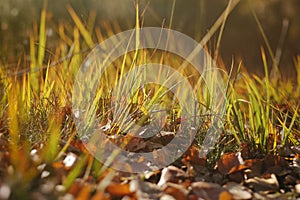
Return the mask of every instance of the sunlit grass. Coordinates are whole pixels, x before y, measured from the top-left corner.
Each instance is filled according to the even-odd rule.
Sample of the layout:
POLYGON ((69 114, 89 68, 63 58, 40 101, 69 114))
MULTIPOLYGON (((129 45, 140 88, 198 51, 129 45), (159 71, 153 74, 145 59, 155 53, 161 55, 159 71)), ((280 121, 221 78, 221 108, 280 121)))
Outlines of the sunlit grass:
MULTIPOLYGON (((196 137, 200 147, 204 136, 214 117, 220 117, 225 120, 221 136, 215 148, 222 148, 217 151, 219 155, 209 155, 215 158, 226 151, 238 149, 242 144, 247 144, 253 152, 252 156, 259 156, 280 151, 281 147, 288 145, 299 145, 300 134, 299 130, 300 122, 299 108, 300 86, 300 56, 295 61, 295 67, 298 75, 294 84, 290 80, 272 81, 269 76, 269 67, 264 50, 261 52, 265 74, 263 78, 251 74, 240 68, 232 78, 223 73, 228 86, 226 93, 227 101, 225 105, 225 116, 217 116, 209 115, 213 97, 208 94, 217 86, 211 85, 216 81, 201 83, 196 81, 201 77, 192 66, 187 64, 185 68, 180 68, 184 62, 181 58, 159 51, 137 49, 116 60, 105 73, 90 108, 86 115, 89 116, 84 124, 89 126, 98 120, 101 125, 105 125, 112 119, 113 111, 117 111, 119 117, 113 120, 108 135, 121 135, 122 131, 129 130, 132 125, 137 124, 142 125, 151 122, 153 107, 167 110, 168 131, 178 131, 177 121, 181 118, 181 110, 178 105, 178 99, 163 85, 148 84, 133 93, 128 104, 117 106, 111 90, 117 86, 116 93, 122 95, 124 88, 116 83, 134 66, 139 66, 150 62, 171 66, 180 71, 187 79, 192 86, 199 87, 197 97, 202 106, 195 115, 202 115, 188 120, 202 123, 196 137), (230 139, 230 146, 224 147, 230 139)), ((93 32, 95 14, 91 13, 87 26, 81 20, 71 6, 66 6, 75 24, 59 23, 56 28, 59 39, 55 52, 55 60, 44 61, 47 43, 46 36, 47 21, 46 16, 46 7, 45 5, 40 18, 39 33, 33 32, 30 37, 30 72, 15 75, 9 74, 4 70, 6 66, 0 66, 0 77, 4 77, 0 83, 0 124, 6 128, 0 127, 0 139, 5 138, 9 143, 11 165, 13 169, 10 174, 10 178, 26 183, 32 181, 41 175, 36 167, 44 163, 50 166, 54 163, 60 161, 70 145, 78 140, 75 129, 71 107, 74 79, 82 61, 87 54, 86 50, 94 47, 96 43, 104 40, 116 31, 109 27, 104 34, 97 26, 93 32), (40 150, 39 159, 33 160, 29 153, 34 149, 40 150), (37 48, 34 42, 38 42, 37 48)), ((87 177, 91 174, 96 177, 101 175, 108 168, 92 158, 86 151, 81 149, 83 153, 79 156, 75 165, 61 183, 67 190, 78 176, 87 177)), ((211 35, 224 23, 231 8, 229 7, 210 32, 211 35)), ((20 197, 24 191, 32 189, 24 187, 16 197, 20 197)), ((137 32, 140 22, 137 14, 136 23, 137 32)), ((99 189, 104 186, 106 179, 99 184, 99 189)), ((142 79, 133 80, 139 85, 142 79)), ((206 78, 214 75, 207 73, 206 78)), ((79 101, 87 96, 80 96, 79 101)), ((138 74, 140 78, 146 74, 138 74)), ((220 67, 225 70, 225 65, 220 67)))

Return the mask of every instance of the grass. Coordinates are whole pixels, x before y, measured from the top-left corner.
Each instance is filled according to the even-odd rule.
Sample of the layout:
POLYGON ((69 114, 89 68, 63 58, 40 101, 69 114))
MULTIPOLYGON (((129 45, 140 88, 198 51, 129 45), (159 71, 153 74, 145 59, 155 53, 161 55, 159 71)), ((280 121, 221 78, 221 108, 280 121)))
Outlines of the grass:
MULTIPOLYGON (((14 198, 22 197, 26 192, 34 190, 35 184, 43 181, 38 179, 42 172, 37 168, 44 163, 53 168, 62 160, 70 145, 76 146, 77 137, 71 107, 71 99, 75 76, 81 64, 89 49, 93 48, 95 44, 104 40, 118 30, 110 28, 104 34, 97 26, 94 31, 94 14, 92 13, 87 27, 70 5, 66 7, 75 24, 60 23, 54 27, 59 38, 57 46, 54 52, 53 60, 45 60, 47 42, 46 31, 47 27, 46 10, 46 0, 40 19, 39 32, 33 32, 30 37, 30 64, 19 72, 17 70, 22 66, 21 62, 16 68, 16 72, 8 74, 5 63, 0 66, 1 85, 0 114, 0 139, 9 142, 9 171, 1 181, 14 180, 9 182, 12 187, 17 185, 20 191, 13 191, 14 198), (35 149, 39 151, 35 160, 31 153, 35 149)), ((299 145, 300 131, 299 101, 300 97, 300 57, 296 57, 295 64, 297 78, 295 82, 289 80, 271 81, 269 75, 269 65, 266 60, 266 54, 262 48, 261 54, 264 65, 265 76, 261 78, 246 71, 241 64, 237 71, 224 78, 228 79, 227 100, 225 108, 225 116, 221 116, 225 121, 221 136, 214 150, 209 154, 207 159, 213 162, 223 153, 229 151, 235 151, 246 144, 253 157, 278 153, 286 146, 299 145)), ((112 118, 112 111, 119 108, 111 105, 112 97, 111 88, 115 86, 120 77, 131 69, 133 65, 140 65, 149 62, 173 66, 181 71, 192 85, 201 87, 196 82, 200 75, 195 75, 195 70, 189 65, 183 70, 180 66, 184 61, 180 58, 165 52, 149 50, 135 50, 116 60, 104 77, 89 114, 97 113, 97 119, 100 124, 107 124, 112 118)), ((163 85, 148 84, 132 94, 133 98, 125 105, 119 105, 121 109, 117 121, 112 121, 108 135, 116 135, 129 128, 135 123, 144 124, 151 122, 151 113, 156 105, 160 109, 165 109, 168 121, 166 131, 178 131, 177 121, 180 117, 181 111, 178 105, 178 99, 163 85)), ((87 178, 91 175, 96 178, 106 173, 108 169, 83 150, 83 154, 78 156, 76 163, 61 183, 66 191, 79 176, 87 178)), ((206 93, 198 97, 202 105, 201 112, 201 127, 196 138, 200 147, 203 141, 203 135, 207 130, 214 116, 206 115, 212 101, 211 96, 207 95, 208 87, 206 93)), ((208 34, 212 35, 221 25, 224 29, 225 20, 233 7, 229 7, 208 34)), ((98 186, 99 191, 111 180, 112 175, 107 175, 98 186)), ((121 94, 124 89, 120 84, 116 92, 121 94)), ((137 14, 136 22, 138 31, 140 22, 137 14)), ((203 38, 205 43, 210 38, 203 38)), ((96 119, 91 118, 87 124, 96 119)), ((79 144, 78 148, 85 149, 79 144)))

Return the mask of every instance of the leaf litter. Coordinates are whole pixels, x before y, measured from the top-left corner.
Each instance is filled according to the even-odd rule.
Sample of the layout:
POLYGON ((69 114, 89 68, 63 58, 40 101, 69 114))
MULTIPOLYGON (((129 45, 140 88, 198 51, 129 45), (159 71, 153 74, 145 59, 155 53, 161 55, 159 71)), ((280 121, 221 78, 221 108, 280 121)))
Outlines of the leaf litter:
MULTIPOLYGON (((81 158, 78 153, 85 154, 83 150, 79 148, 78 143, 74 143, 74 146, 59 159, 51 164, 40 163, 40 159, 34 158, 40 154, 34 150, 31 157, 33 163, 40 175, 36 183, 39 186, 31 189, 31 198, 36 199, 60 198, 61 199, 180 199, 247 199, 295 199, 299 197, 300 193, 300 160, 298 152, 294 150, 291 155, 270 154, 261 158, 246 159, 242 152, 224 153, 212 169, 207 166, 206 159, 199 157, 199 148, 194 145, 177 161, 173 165, 167 166, 161 170, 140 174, 134 174, 118 172, 114 172, 110 179, 103 187, 99 187, 112 169, 108 168, 105 172, 98 176, 91 174, 86 175, 82 172, 77 175, 74 181, 69 188, 64 187, 63 183, 67 176, 74 169, 76 164, 81 158), (77 149, 75 153, 71 151, 77 149)), ((9 199, 13 188, 8 184, 5 181, 9 173, 14 173, 9 162, 9 155, 3 147, 0 152, 1 164, 1 171, 4 176, 0 179, 0 195, 1 199, 9 199)), ((2 145, 5 145, 6 141, 2 141, 2 145)))

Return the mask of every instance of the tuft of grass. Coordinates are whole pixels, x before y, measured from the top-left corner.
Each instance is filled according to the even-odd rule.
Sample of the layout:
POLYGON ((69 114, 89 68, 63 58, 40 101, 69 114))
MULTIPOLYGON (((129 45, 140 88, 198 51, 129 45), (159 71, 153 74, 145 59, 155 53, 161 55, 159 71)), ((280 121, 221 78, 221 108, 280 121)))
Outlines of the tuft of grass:
MULTIPOLYGON (((248 144, 253 156, 259 156, 271 153, 277 153, 281 147, 292 145, 299 145, 300 135, 299 131, 300 123, 299 106, 300 90, 300 55, 295 61, 297 76, 296 84, 289 81, 273 81, 269 74, 266 54, 262 48, 261 52, 265 74, 263 78, 250 74, 239 66, 235 76, 221 77, 228 79, 227 92, 221 95, 228 97, 225 104, 214 102, 216 92, 221 85, 214 85, 218 78, 211 69, 216 64, 208 61, 205 74, 197 74, 195 69, 179 57, 159 50, 139 50, 139 34, 140 22, 138 5, 136 5, 136 39, 136 50, 128 53, 113 62, 104 74, 94 97, 89 109, 86 113, 87 117, 84 123, 87 129, 95 122, 100 126, 109 124, 111 128, 105 132, 109 135, 120 136, 135 124, 146 125, 150 123, 155 116, 163 116, 165 122, 157 122, 156 126, 164 126, 164 130, 175 132, 179 130, 178 120, 184 119, 178 100, 166 85, 176 75, 171 73, 169 77, 162 85, 147 84, 131 92, 131 96, 124 106, 113 94, 112 89, 116 90, 116 96, 124 94, 126 84, 131 86, 135 84, 141 86, 142 82, 148 74, 138 71, 123 85, 118 83, 126 73, 135 66, 140 66, 147 63, 157 63, 161 65, 173 66, 195 89, 200 106, 192 119, 187 119, 191 125, 200 124, 200 129, 197 134, 197 141, 200 145, 215 119, 225 119, 224 123, 216 125, 213 134, 222 134, 215 148, 209 155, 208 159, 216 160, 218 156, 226 151, 239 149, 243 144, 248 144), (224 109, 225 116, 214 115, 214 110, 224 109), (165 116, 156 114, 154 110, 165 111, 165 116), (118 117, 112 120, 114 112, 118 112, 118 117)), ((34 191, 34 182, 41 177, 37 167, 44 164, 53 169, 53 164, 62 162, 69 147, 73 145, 80 149, 81 155, 77 156, 77 161, 69 172, 60 182, 66 190, 73 184, 77 177, 81 177, 85 180, 91 177, 96 179, 107 172, 108 168, 92 158, 81 146, 77 146, 78 136, 74 126, 74 119, 71 106, 72 91, 76 74, 89 49, 94 47, 93 32, 99 43, 120 30, 116 24, 103 23, 106 28, 105 33, 99 28, 95 27, 95 13, 91 12, 86 26, 78 16, 72 7, 68 4, 67 9, 73 20, 74 25, 61 21, 54 29, 59 37, 54 60, 45 66, 44 61, 47 43, 46 33, 47 25, 46 9, 47 1, 45 0, 40 19, 39 30, 35 27, 29 38, 30 44, 30 73, 17 73, 14 77, 6 71, 4 66, 0 66, 0 77, 8 77, 0 80, 0 125, 7 128, 4 132, 0 126, 0 139, 5 136, 9 141, 11 169, 8 180, 15 180, 11 183, 12 187, 21 185, 20 191, 14 191, 13 197, 20 198, 29 191, 34 191), (40 151, 37 160, 32 159, 31 152, 34 148, 40 151), (37 41, 38 47, 34 47, 37 41)), ((217 46, 219 46, 226 20, 229 14, 239 1, 232 0, 226 9, 199 44, 204 45, 217 30, 221 27, 217 46)), ((107 176, 99 183, 97 189, 102 191, 113 178, 114 171, 112 169, 107 176)), ((118 152, 112 152, 107 162, 111 164, 118 152)), ((173 16, 176 1, 173 0, 171 16, 173 16)), ((165 74, 161 73, 152 75, 158 79, 165 74)), ((80 101, 89 97, 84 96, 76 97, 80 101)), ((176 82, 173 87, 181 84, 176 82)), ((220 71, 226 67, 222 65, 220 71)))

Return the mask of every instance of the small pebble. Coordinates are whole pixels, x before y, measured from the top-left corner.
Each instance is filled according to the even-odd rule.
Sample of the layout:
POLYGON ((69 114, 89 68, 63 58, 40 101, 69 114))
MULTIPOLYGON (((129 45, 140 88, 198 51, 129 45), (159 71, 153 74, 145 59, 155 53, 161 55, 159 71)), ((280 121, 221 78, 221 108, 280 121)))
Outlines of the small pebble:
POLYGON ((160 200, 176 200, 173 196, 166 194, 165 194, 161 196, 160 200))
POLYGON ((42 179, 47 177, 51 174, 50 173, 49 171, 43 171, 41 175, 41 177, 42 179))
POLYGON ((72 196, 74 195, 69 194, 65 194, 65 195, 57 199, 62 200, 74 200, 76 199, 72 196))
POLYGON ((298 194, 300 194, 300 183, 296 185, 295 184, 295 189, 298 194))
POLYGON ((60 193, 61 192, 65 192, 66 188, 62 185, 57 185, 55 188, 56 191, 60 193))
POLYGON ((3 185, 1 186, 0 187, 0 199, 6 200, 7 199, 10 197, 11 191, 10 187, 7 185, 3 185))

